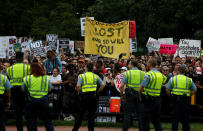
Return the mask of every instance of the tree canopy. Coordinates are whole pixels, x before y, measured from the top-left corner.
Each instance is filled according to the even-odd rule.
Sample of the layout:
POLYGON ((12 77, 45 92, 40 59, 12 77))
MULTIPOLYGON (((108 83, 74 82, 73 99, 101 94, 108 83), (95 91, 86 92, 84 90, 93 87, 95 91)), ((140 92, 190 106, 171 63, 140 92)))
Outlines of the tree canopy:
POLYGON ((203 40, 203 25, 202 27, 203 19, 203 1, 201 0, 154 0, 67 0, 19 0, 0 0, 0 7, 1 8, 0 15, 0 35, 4 35, 8 36, 12 35, 19 36, 28 36, 32 37, 36 39, 45 39, 46 34, 51 33, 57 34, 61 37, 67 37, 74 40, 82 40, 80 29, 80 17, 85 16, 91 16, 96 18, 94 19, 103 22, 113 23, 118 22, 124 20, 136 20, 136 28, 138 44, 144 46, 149 36, 157 38, 169 37, 173 37, 176 41, 182 38, 197 39, 203 40))

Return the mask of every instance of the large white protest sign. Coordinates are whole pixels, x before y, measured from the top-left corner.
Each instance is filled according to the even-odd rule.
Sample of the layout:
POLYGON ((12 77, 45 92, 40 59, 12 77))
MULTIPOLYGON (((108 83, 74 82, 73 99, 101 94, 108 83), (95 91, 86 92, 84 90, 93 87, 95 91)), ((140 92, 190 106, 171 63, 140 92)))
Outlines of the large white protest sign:
MULTIPOLYGON (((83 36, 84 38, 85 34, 85 17, 81 18, 80 17, 81 29, 81 36, 83 36)), ((94 17, 88 17, 90 18, 94 20, 94 17)))
POLYGON ((173 45, 173 38, 158 38, 159 43, 162 44, 168 44, 173 45))
POLYGON ((179 43, 179 56, 182 57, 187 57, 185 56, 190 57, 199 57, 200 55, 201 41, 199 40, 195 40, 181 39, 179 43))
POLYGON ((35 58, 37 55, 43 56, 46 56, 46 52, 41 40, 37 40, 39 41, 31 42, 30 45, 30 49, 32 52, 35 58))
POLYGON ((58 35, 54 34, 47 34, 46 37, 47 45, 47 49, 50 50, 57 50, 57 43, 58 35))
POLYGON ((159 41, 151 37, 149 37, 146 47, 150 47, 151 49, 155 51, 159 51, 160 45, 159 41))
POLYGON ((137 42, 136 38, 132 38, 134 39, 130 38, 130 53, 135 52, 137 52, 137 42))

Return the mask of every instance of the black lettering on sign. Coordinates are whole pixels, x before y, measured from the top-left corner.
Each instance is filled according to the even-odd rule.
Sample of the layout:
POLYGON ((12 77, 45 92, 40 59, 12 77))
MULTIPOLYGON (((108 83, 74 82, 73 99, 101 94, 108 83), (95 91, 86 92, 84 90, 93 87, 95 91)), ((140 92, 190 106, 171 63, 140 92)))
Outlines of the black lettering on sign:
POLYGON ((105 36, 105 34, 108 38, 109 37, 115 36, 114 35, 117 31, 117 36, 120 37, 121 31, 123 28, 124 27, 114 28, 107 28, 109 29, 101 28, 99 29, 95 27, 94 30, 95 35, 101 36, 105 36))
POLYGON ((97 48, 97 51, 102 53, 103 54, 109 54, 109 55, 113 54, 114 50, 114 47, 112 46, 100 45, 96 44, 97 48))

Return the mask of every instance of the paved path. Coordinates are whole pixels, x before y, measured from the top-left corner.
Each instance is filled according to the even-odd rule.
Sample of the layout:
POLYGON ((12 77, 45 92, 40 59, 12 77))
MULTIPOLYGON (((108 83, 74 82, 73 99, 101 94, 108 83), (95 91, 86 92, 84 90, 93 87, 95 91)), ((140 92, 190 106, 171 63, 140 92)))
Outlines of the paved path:
MULTIPOLYGON (((55 127, 55 131, 71 131, 73 127, 71 126, 55 126, 54 129, 55 127)), ((95 131, 120 131, 123 129, 119 128, 95 128, 95 131)), ((6 131, 17 131, 16 127, 14 126, 7 126, 6 129, 6 131)), ((78 130, 81 131, 88 131, 87 127, 82 127, 78 130)), ((38 131, 46 131, 44 127, 38 127, 38 131)), ((138 129, 132 129, 132 128, 127 131, 138 131, 138 129)), ((27 131, 26 127, 24 127, 24 131, 27 131)))

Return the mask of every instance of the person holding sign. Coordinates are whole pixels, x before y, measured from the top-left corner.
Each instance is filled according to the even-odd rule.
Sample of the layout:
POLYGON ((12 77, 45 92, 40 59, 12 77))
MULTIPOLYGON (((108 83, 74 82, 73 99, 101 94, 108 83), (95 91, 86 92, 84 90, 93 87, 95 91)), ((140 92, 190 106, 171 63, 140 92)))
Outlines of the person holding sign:
POLYGON ((44 66, 46 69, 46 74, 50 74, 48 75, 52 74, 53 67, 54 68, 56 67, 59 68, 60 72, 62 71, 62 65, 60 61, 56 56, 54 51, 50 50, 48 51, 47 52, 47 58, 43 65, 44 65, 44 66))
POLYGON ((177 131, 178 129, 178 124, 180 120, 181 117, 182 119, 182 127, 183 131, 190 131, 189 120, 189 112, 190 100, 190 96, 196 93, 197 88, 191 78, 187 77, 184 75, 185 71, 185 67, 181 66, 178 69, 178 75, 175 76, 171 78, 167 84, 166 91, 169 96, 172 95, 173 100, 172 113, 172 131, 177 131))
MULTIPOLYGON (((125 104, 124 105, 124 118, 123 127, 122 131, 127 131, 131 124, 131 115, 132 113, 136 113, 139 114, 139 107, 138 100, 139 102, 138 90, 142 81, 144 77, 145 73, 137 68, 137 62, 135 60, 131 60, 128 66, 131 70, 126 71, 122 79, 122 83, 120 87, 120 91, 121 97, 125 104), (124 88, 124 85, 126 85, 126 89, 125 89, 124 88), (125 90, 125 93, 124 95, 124 89, 125 90)), ((139 129, 140 127, 141 121, 139 121, 139 129)))

